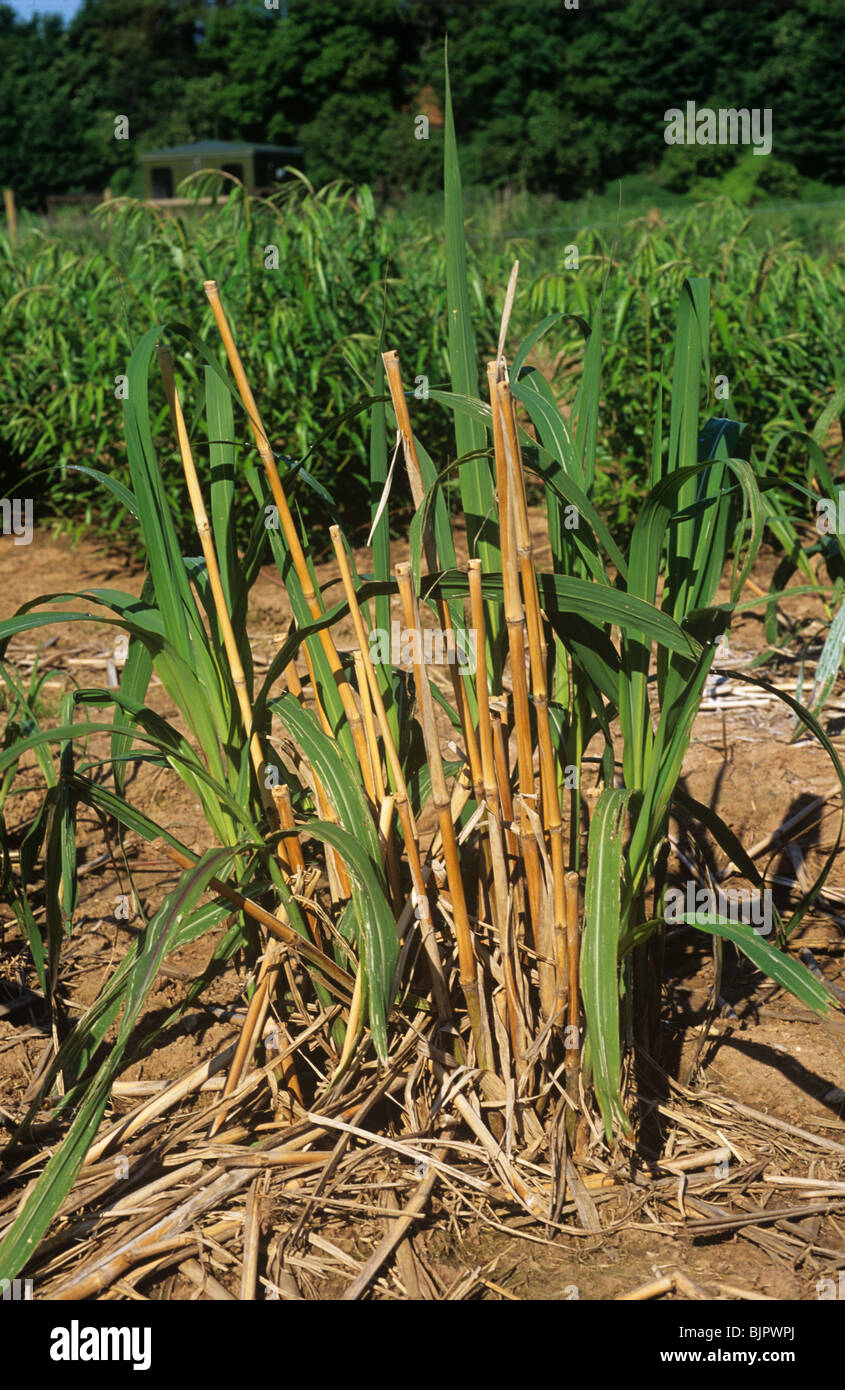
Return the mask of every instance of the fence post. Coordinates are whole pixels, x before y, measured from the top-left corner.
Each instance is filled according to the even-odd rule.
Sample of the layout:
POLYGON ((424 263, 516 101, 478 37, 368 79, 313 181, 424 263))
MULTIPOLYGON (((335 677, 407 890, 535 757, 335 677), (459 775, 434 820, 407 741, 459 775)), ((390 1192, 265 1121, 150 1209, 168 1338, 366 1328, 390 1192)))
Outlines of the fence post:
POLYGON ((12 188, 8 187, 4 189, 4 196, 5 210, 10 241, 13 245, 15 241, 17 229, 17 214, 15 202, 14 192, 12 188))

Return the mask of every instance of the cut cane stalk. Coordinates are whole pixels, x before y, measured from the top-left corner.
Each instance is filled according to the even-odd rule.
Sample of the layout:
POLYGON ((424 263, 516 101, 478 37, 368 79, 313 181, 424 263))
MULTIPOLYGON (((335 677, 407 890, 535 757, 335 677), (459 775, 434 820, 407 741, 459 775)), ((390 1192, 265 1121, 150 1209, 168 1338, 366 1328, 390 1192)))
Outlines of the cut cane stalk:
MULTIPOLYGON (((401 436, 414 505, 417 510, 424 504, 425 493, 401 375, 398 355, 394 350, 382 354, 393 406, 401 436)), ((471 716, 469 702, 465 686, 454 660, 450 660, 449 670, 456 707, 459 715, 477 801, 480 805, 482 775, 479 749, 471 716)), ((439 598, 436 600, 439 620, 446 639, 446 649, 455 657, 456 650, 452 620, 446 601, 439 598)), ((423 544, 429 573, 436 573, 440 568, 430 519, 427 519, 423 531, 423 544)))
POLYGON ((465 1000, 479 1064, 484 1070, 489 1066, 490 1044, 482 1018, 481 1001, 477 980, 476 962, 462 879, 458 849, 435 725, 432 697, 421 661, 419 614, 408 563, 400 563, 395 567, 406 629, 416 635, 413 645, 415 683, 432 789, 432 799, 438 818, 451 900, 459 964, 459 977, 465 1000))
MULTIPOLYGON (((336 996, 345 1000, 351 997, 354 986, 354 980, 329 957, 286 923, 274 917, 272 913, 216 877, 211 877, 208 884, 210 890, 229 901, 241 911, 263 925, 275 936, 319 969, 333 989, 336 996)), ((164 841, 158 841, 159 848, 185 870, 196 866, 199 856, 193 858, 164 841)))
MULTIPOLYGON (((216 281, 208 280, 204 286, 238 389, 245 406, 255 440, 279 516, 280 523, 306 603, 312 618, 316 620, 323 616, 322 604, 315 588, 298 533, 295 526, 267 436, 220 298, 216 281)), ((366 758, 366 747, 362 722, 331 635, 324 627, 318 637, 337 685, 358 758, 363 768, 366 758)))
MULTIPOLYGON (((269 942, 261 963, 254 992, 249 1004, 236 1051, 230 1067, 223 1093, 223 1101, 232 1095, 239 1082, 248 1059, 251 1055, 262 1033, 271 998, 270 991, 272 978, 282 964, 282 950, 277 942, 269 942)), ((286 1083, 300 1104, 304 1102, 292 1055, 287 1060, 286 1083)), ((218 1131, 228 1112, 228 1107, 224 1106, 215 1114, 207 1134, 207 1140, 211 1140, 218 1131)))
MULTIPOLYGON (((482 768, 484 802, 487 814, 487 830, 493 879, 494 922, 499 940, 502 959, 510 1041, 517 1069, 521 1069, 522 1041, 520 1035, 520 1013, 508 936, 509 895, 498 791, 496 783, 492 727, 485 665, 479 665, 477 676, 477 696, 479 715, 479 739, 482 768)), ((485 625, 482 592, 481 560, 469 560, 468 571, 472 618, 479 650, 484 651, 485 625)))
POLYGON ((359 651, 354 651, 353 657, 367 743, 374 800, 379 807, 383 803, 386 793, 376 727, 363 658, 359 651))
MULTIPOLYGON (((284 845, 289 867, 289 877, 293 879, 299 874, 306 874, 306 864, 299 836, 289 834, 280 838, 280 849, 284 845)), ((272 790, 279 815, 281 830, 290 831, 296 829, 289 788, 285 782, 272 790)), ((319 949, 324 950, 325 946, 317 912, 306 904, 304 908, 304 915, 315 944, 319 949)))
MULTIPOLYGON (((563 833, 557 770, 549 715, 546 670, 547 658, 530 530, 520 449, 514 414, 513 401, 507 382, 500 382, 497 387, 504 431, 504 448, 507 461, 515 527, 516 545, 527 621, 533 697, 539 741, 543 827, 549 838, 552 873, 552 919, 538 944, 540 988, 545 1020, 554 1017, 557 999, 556 965, 556 938, 565 928, 564 880, 565 864, 563 833)), ((562 1014, 558 1025, 564 1025, 562 1014)))
POLYGON ((512 500, 497 376, 497 363, 489 363, 487 369, 492 413, 498 496, 505 614, 510 652, 520 803, 520 850, 524 864, 534 948, 540 950, 537 934, 540 921, 542 882, 539 852, 530 828, 527 808, 534 805, 533 753, 525 659, 524 629, 525 625, 515 550, 514 506, 512 500))
POLYGON ((580 1068, 580 1008, 579 985, 580 949, 580 925, 581 911, 579 874, 570 870, 565 877, 568 996, 566 1044, 565 1050, 567 1089, 572 1098, 578 1097, 578 1083, 580 1068))
POLYGON ((505 832, 505 844, 511 861, 515 864, 519 857, 519 848, 518 839, 512 828, 514 813, 510 782, 510 775, 507 752, 508 738, 503 722, 503 717, 506 711, 505 700, 491 698, 489 702, 493 740, 494 761, 497 787, 505 832))
POLYGON ((253 715, 242 664, 224 593, 210 526, 195 466, 173 371, 172 355, 165 345, 157 345, 156 352, 167 398, 173 420, 193 514, 206 565, 210 587, 232 679, 256 777, 265 808, 275 821, 275 809, 266 785, 266 767, 259 737, 252 727, 253 715))
POLYGON ((439 1020, 444 1023, 452 1017, 448 989, 437 943, 428 911, 428 901, 416 830, 404 775, 391 732, 370 652, 369 632, 358 603, 349 562, 339 527, 331 526, 330 534, 335 552, 372 703, 381 733, 389 772, 394 790, 394 800, 407 852, 412 883, 416 899, 415 907, 426 909, 419 916, 421 934, 429 966, 439 1020))

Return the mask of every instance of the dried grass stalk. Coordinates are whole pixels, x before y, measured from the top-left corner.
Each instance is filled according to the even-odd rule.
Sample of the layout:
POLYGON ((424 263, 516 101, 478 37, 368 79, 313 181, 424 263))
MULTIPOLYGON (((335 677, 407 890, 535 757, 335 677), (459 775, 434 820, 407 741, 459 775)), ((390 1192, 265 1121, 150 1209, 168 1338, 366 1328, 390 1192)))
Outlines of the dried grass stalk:
MULTIPOLYGON (((238 389, 245 406, 256 443, 279 516, 280 523, 311 618, 318 619, 324 614, 319 595, 315 589, 303 549, 276 466, 275 459, 223 307, 216 282, 210 279, 204 286, 238 389)), ((366 746, 362 722, 330 632, 323 627, 318 636, 340 694, 358 758, 363 769, 366 758, 366 746)), ((318 689, 312 675, 315 693, 318 689)))
POLYGON ((487 368, 491 403, 496 468, 505 613, 510 655, 520 800, 520 821, 519 844, 524 865, 534 950, 540 951, 538 936, 541 913, 542 879, 539 851, 531 829, 528 812, 535 802, 533 758, 528 688, 526 673, 525 626, 515 548, 513 508, 500 401, 498 393, 497 364, 489 363, 487 368))
POLYGON ((410 872, 416 901, 415 906, 419 908, 421 934, 429 966, 439 1019, 445 1023, 451 1016, 448 988, 438 947, 428 911, 428 901, 416 830, 404 775, 391 732, 370 652, 369 633, 358 603, 349 562, 339 527, 332 526, 330 532, 355 633, 358 649, 383 742, 398 816, 407 853, 410 872))
MULTIPOLYGON (((479 739, 482 768, 484 804, 486 809, 486 823, 493 879, 494 922, 499 940, 504 978, 510 1040, 517 1067, 520 1071, 523 1042, 521 1035, 520 1012, 509 939, 509 904, 508 881, 493 745, 493 736, 485 663, 479 663, 477 670, 477 696, 479 715, 479 739)), ((484 651, 485 623, 482 589, 481 560, 469 560, 468 571, 472 619, 479 651, 484 651)))
POLYGON ((267 808, 272 810, 272 802, 266 792, 265 779, 265 763, 258 734, 252 728, 253 716, 244 673, 224 593, 210 526, 194 462, 187 430, 174 378, 172 357, 168 348, 158 344, 156 352, 175 429, 192 509, 205 561, 216 613, 243 723, 257 780, 267 808))
MULTIPOLYGON (((401 437, 414 504, 417 510, 424 505, 425 493, 401 375, 398 355, 394 350, 381 354, 401 437)), ((470 706, 464 682, 453 660, 449 665, 449 673, 466 748, 472 782, 478 800, 480 801, 482 772, 479 747, 471 717, 470 706)), ((435 539, 429 515, 423 529, 423 546, 429 573, 435 573, 440 569, 435 539)), ((438 617, 447 642, 447 651, 455 652, 453 624, 447 603, 443 599, 437 598, 438 617)))
POLYGON ((414 642, 414 676, 432 791, 432 801, 437 814, 451 899, 459 963, 459 978, 466 1002, 472 1032, 480 1065, 485 1068, 489 1066, 490 1045, 482 1019, 481 1000, 477 979, 475 954, 466 903, 457 842, 436 730, 432 699, 427 677, 422 666, 419 615, 408 563, 402 563, 395 566, 406 629, 416 635, 414 642))
POLYGON ((544 635, 528 514, 521 454, 511 393, 507 382, 499 382, 497 388, 504 430, 504 444, 513 509, 517 553, 527 620, 533 697, 538 734, 542 796, 543 827, 549 838, 552 875, 552 906, 551 923, 543 913, 543 939, 538 944, 541 999, 546 1020, 555 1016, 558 994, 555 963, 556 940, 565 930, 565 863, 562 821, 557 769, 550 721, 547 676, 547 648, 544 635))

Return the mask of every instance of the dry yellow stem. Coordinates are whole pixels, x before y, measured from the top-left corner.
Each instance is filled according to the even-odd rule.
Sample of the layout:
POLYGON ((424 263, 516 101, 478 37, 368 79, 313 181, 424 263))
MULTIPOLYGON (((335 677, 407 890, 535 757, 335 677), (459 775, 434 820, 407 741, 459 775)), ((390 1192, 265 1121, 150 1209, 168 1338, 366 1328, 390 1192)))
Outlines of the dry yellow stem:
MULTIPOLYGON (((221 302, 216 282, 210 279, 204 286, 240 394, 245 406, 256 443, 279 515, 279 520, 309 612, 314 620, 323 616, 322 604, 314 586, 304 552, 276 466, 275 460, 221 302)), ((333 676, 336 681, 359 760, 363 766, 366 756, 366 748, 362 724, 330 632, 322 628, 318 636, 333 676)))
POLYGON ((481 1003, 477 980, 475 955, 466 904, 455 830, 450 811, 451 803, 446 784, 436 730, 431 692, 421 662, 421 647, 418 609, 408 563, 402 563, 395 566, 406 629, 418 635, 414 643, 414 677, 431 783, 432 799, 437 813, 451 898, 459 965, 459 975, 480 1065, 485 1068, 489 1065, 490 1049, 482 1022, 481 1003))
POLYGON ((564 881, 565 865, 562 822, 557 771, 549 716, 546 672, 547 650, 544 636, 525 491, 524 476, 512 398, 507 382, 499 382, 497 388, 504 430, 504 445, 513 509, 516 543, 528 628, 533 698, 536 714, 539 745, 544 830, 549 834, 553 885, 552 902, 552 922, 538 946, 540 956, 539 971, 542 1002, 546 1019, 552 1017, 556 1007, 557 988, 555 964, 556 940, 565 929, 564 881))
POLYGON ((265 764, 258 735, 252 728, 252 711, 244 673, 224 593, 210 526, 195 466, 180 401, 174 380, 172 357, 168 348, 158 344, 156 351, 167 397, 176 430, 178 444, 192 508, 203 553, 214 603, 246 736, 250 739, 249 748, 258 784, 267 807, 273 807, 265 785, 265 764))
POLYGON ((394 791, 395 804, 406 848, 417 907, 421 909, 420 922, 421 935, 429 964, 439 1019, 444 1022, 451 1016, 447 986, 437 943, 428 913, 428 902, 416 831, 406 783, 397 751, 395 747, 370 652, 369 633, 358 603, 349 562, 339 527, 331 526, 330 531, 370 696, 381 734, 394 791))
MULTIPOLYGON (((398 355, 394 350, 382 354, 393 406, 400 432, 414 504, 417 511, 423 504, 425 495, 420 468, 401 375, 398 355)), ((466 688, 454 661, 449 662, 449 673, 466 747, 472 781, 477 801, 481 801, 481 781, 482 775, 479 748, 472 721, 466 688)), ((423 544, 429 573, 436 573, 439 568, 436 546, 429 518, 423 530, 423 544)), ((442 631, 446 637, 448 650, 455 654, 454 631, 451 616, 445 600, 438 598, 436 602, 442 631)))
POLYGON ((525 663, 524 618, 515 550, 513 509, 505 446, 504 432, 497 380, 497 363, 489 363, 487 368, 490 393, 496 466, 505 613, 510 652, 520 800, 520 848, 525 868, 531 921, 535 950, 541 951, 538 937, 541 914, 542 884, 539 850, 531 829, 527 808, 534 806, 533 748, 531 738, 528 688, 525 663))

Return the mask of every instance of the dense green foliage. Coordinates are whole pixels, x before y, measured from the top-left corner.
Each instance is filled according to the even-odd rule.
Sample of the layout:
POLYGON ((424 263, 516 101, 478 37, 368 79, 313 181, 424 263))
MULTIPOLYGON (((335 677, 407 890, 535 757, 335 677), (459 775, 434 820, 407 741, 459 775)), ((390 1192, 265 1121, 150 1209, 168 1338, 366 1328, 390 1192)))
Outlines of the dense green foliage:
MULTIPOLYGON (((359 516, 369 447, 359 417, 340 418, 369 399, 372 360, 384 321, 412 377, 424 373, 434 388, 448 375, 442 243, 418 226, 398 267, 399 238, 376 213, 370 190, 329 185, 316 195, 300 185, 287 190, 278 205, 268 206, 237 193, 216 211, 172 219, 127 201, 102 208, 102 246, 86 232, 83 250, 71 238, 34 235, 0 258, 5 351, 0 372, 0 434, 4 440, 8 479, 20 468, 50 467, 49 477, 33 483, 55 512, 83 518, 87 499, 107 500, 90 481, 66 474, 68 464, 99 465, 126 479, 122 416, 126 364, 146 324, 184 320, 204 279, 217 278, 231 307, 250 374, 267 405, 266 422, 282 468, 295 458, 308 476, 328 485, 339 502, 356 497, 359 516)), ((119 537, 128 519, 112 498, 105 526, 119 537)), ((487 349, 496 341, 493 311, 481 314, 487 349)), ((190 519, 178 481, 173 488, 178 522, 190 519)), ((487 269, 494 286, 504 275, 500 256, 487 269)), ((479 309, 484 301, 480 272, 474 267, 473 285, 479 309)), ((182 364, 190 380, 197 381, 197 363, 188 355, 182 364)), ((207 325, 211 312, 197 304, 198 327, 207 325)), ((153 397, 160 418, 166 407, 160 389, 153 397)), ((313 491, 298 498, 306 510, 316 501, 313 491)), ((316 504, 324 514, 326 495, 321 492, 316 504)), ((433 444, 445 439, 445 422, 433 444)))
POLYGON ((24 205, 41 204, 48 193, 138 191, 135 153, 147 147, 211 137, 305 144, 307 173, 318 184, 344 175, 395 191, 438 188, 442 166, 443 36, 447 32, 465 184, 515 184, 569 198, 626 173, 664 167, 669 187, 683 187, 729 173, 743 152, 734 147, 666 147, 663 111, 692 99, 700 106, 772 109, 773 158, 750 160, 749 173, 776 194, 795 186, 799 178, 845 183, 845 148, 831 126, 845 64, 845 0, 760 0, 746 7, 733 0, 629 0, 567 8, 562 0, 489 0, 481 6, 457 0, 279 0, 274 10, 255 0, 88 0, 66 29, 54 18, 22 22, 0 5, 0 184, 12 185, 24 205), (430 139, 415 139, 414 116, 431 112, 430 139), (128 116, 130 139, 114 139, 114 116, 128 116))
MULTIPOLYGON (((380 338, 399 351, 409 386, 437 388, 449 378, 444 245, 425 212, 378 216, 370 190, 333 184, 316 194, 299 184, 268 204, 236 194, 217 209, 167 217, 130 201, 111 203, 82 225, 53 236, 34 223, 13 249, 0 238, 0 318, 5 350, 0 366, 0 428, 8 491, 37 467, 51 470, 30 484, 53 513, 95 522, 116 539, 126 538, 127 518, 115 500, 67 466, 97 464, 127 482, 121 411, 121 377, 146 325, 188 319, 195 331, 205 331, 210 315, 196 291, 205 278, 216 278, 224 290, 280 464, 294 459, 331 494, 349 526, 365 523, 369 442, 359 412, 370 398, 371 363, 380 338)), ((654 215, 588 230, 524 199, 513 208, 487 204, 471 219, 467 279, 482 362, 494 353, 506 279, 515 256, 522 264, 512 330, 522 335, 544 314, 561 311, 586 317, 605 290, 602 427, 597 446, 596 498, 609 521, 626 529, 647 478, 648 430, 667 324, 686 275, 712 275, 712 407, 716 413, 736 414, 750 425, 762 455, 784 428, 810 430, 842 375, 840 230, 830 225, 820 254, 813 256, 788 233, 721 201, 661 220, 654 215), (510 232, 512 223, 545 217, 550 235, 529 241, 510 232)), ((534 358, 565 408, 571 403, 584 349, 578 322, 565 318, 536 348, 534 358)), ((420 399, 428 447, 441 468, 451 459, 449 424, 439 403, 420 399)), ((805 459, 800 443, 780 443, 771 461, 772 476, 803 475, 805 459)), ((325 499, 300 478, 296 497, 305 512, 325 513, 325 499)), ((170 491, 179 525, 190 521, 178 476, 170 491)), ((199 414, 195 445, 202 466, 208 457, 199 414)), ((199 389, 196 361, 183 355, 182 368, 199 389)), ((154 386, 152 401, 161 418, 165 396, 154 386)))

